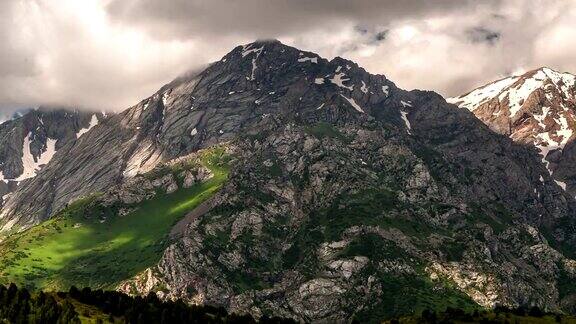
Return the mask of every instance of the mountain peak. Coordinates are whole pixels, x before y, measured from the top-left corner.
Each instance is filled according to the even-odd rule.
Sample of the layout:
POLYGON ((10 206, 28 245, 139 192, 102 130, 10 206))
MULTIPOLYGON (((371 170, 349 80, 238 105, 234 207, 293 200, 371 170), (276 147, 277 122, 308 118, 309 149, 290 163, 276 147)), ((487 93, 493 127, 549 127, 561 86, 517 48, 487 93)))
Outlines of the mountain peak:
POLYGON ((575 75, 571 73, 567 72, 562 72, 546 66, 543 66, 533 71, 540 71, 544 73, 549 76, 549 77, 554 78, 558 76, 573 77, 575 77, 575 75))
MULTIPOLYGON (((509 113, 507 116, 512 119, 520 118, 521 114, 519 114, 524 105, 535 92, 543 92, 548 100, 553 100, 553 91, 564 100, 575 100, 576 78, 573 74, 563 72, 559 72, 547 67, 541 67, 541 68, 529 71, 523 74, 509 77, 498 80, 480 87, 468 93, 458 97, 448 98, 447 101, 469 110, 474 111, 496 99, 500 102, 507 101, 509 113)), ((503 112, 498 111, 494 113, 499 117, 503 112)))
POLYGON ((282 43, 278 40, 274 39, 259 39, 259 40, 235 47, 234 49, 224 56, 222 60, 225 61, 232 57, 240 55, 243 58, 253 53, 259 54, 259 52, 265 48, 268 51, 283 51, 290 50, 297 51, 297 49, 289 46, 282 43))
POLYGON ((257 46, 267 45, 278 46, 284 46, 289 47, 277 39, 258 39, 253 42, 245 45, 246 46, 250 45, 257 46))
POLYGON ((541 68, 530 71, 519 77, 520 80, 527 79, 532 79, 538 84, 545 87, 549 82, 557 86, 562 88, 561 90, 565 92, 569 89, 565 88, 575 84, 576 84, 576 76, 570 73, 557 71, 548 67, 541 67, 541 68))
MULTIPOLYGON (((576 128, 576 75, 564 72, 559 72, 547 67, 542 67, 522 74, 502 79, 478 88, 462 96, 447 99, 447 101, 469 110, 496 132, 506 135, 515 141, 536 146, 543 158, 542 161, 546 166, 551 175, 558 169, 553 157, 563 154, 564 147, 573 139, 576 128)), ((567 186, 560 182, 563 188, 567 186)))

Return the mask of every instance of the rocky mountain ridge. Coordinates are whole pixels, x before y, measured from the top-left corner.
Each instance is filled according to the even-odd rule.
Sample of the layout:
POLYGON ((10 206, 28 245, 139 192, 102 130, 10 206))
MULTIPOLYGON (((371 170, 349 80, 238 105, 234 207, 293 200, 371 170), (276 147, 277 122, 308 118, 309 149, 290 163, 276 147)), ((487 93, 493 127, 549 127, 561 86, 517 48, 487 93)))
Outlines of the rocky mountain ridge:
POLYGON ((573 143, 576 126, 576 76, 568 73, 561 73, 548 68, 541 68, 524 74, 503 79, 476 89, 462 96, 448 99, 448 101, 471 111, 495 131, 508 136, 517 142, 534 146, 539 150, 543 162, 559 186, 568 191, 571 195, 575 195, 574 186, 575 169, 571 166, 573 159, 573 143))
POLYGON ((104 116, 100 113, 92 113, 77 111, 70 109, 60 109, 52 107, 39 107, 0 124, 0 194, 3 202, 8 199, 7 195, 17 187, 20 182, 35 177, 42 167, 50 162, 56 151, 68 143, 74 141, 99 122, 104 116))
MULTIPOLYGON (((547 309, 575 311, 576 292, 569 284, 575 277, 574 248, 576 244, 575 200, 556 184, 535 150, 496 133, 466 109, 458 109, 433 92, 401 90, 384 76, 370 74, 351 61, 340 58, 330 60, 270 40, 239 46, 200 73, 175 80, 135 106, 106 119, 75 142, 62 147, 36 177, 20 185, 1 212, 3 230, 25 230, 62 210, 63 216, 79 209, 69 203, 95 193, 132 198, 134 179, 159 174, 158 167, 204 148, 222 145, 231 156, 229 173, 222 187, 161 237, 166 244, 154 265, 117 283, 117 289, 135 294, 156 292, 164 298, 181 298, 189 302, 221 305, 234 311, 284 316, 303 321, 370 321, 429 308, 510 305, 536 305, 547 309)), ((134 213, 109 215, 109 220, 125 221, 146 211, 137 207, 134 213)), ((85 206, 87 214, 103 210, 99 203, 85 206)))

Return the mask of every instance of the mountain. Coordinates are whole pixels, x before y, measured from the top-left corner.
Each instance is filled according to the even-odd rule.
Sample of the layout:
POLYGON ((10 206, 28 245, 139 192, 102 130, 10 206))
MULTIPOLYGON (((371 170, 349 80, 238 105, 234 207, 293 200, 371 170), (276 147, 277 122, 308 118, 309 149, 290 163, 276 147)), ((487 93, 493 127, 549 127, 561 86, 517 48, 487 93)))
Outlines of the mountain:
POLYGON ((82 136, 86 131, 97 124, 102 115, 101 113, 90 113, 50 107, 41 107, 37 109, 30 110, 21 115, 0 124, 0 194, 3 202, 7 199, 7 195, 12 191, 23 181, 35 177, 39 170, 51 160, 54 155, 60 148, 82 136))
POLYGON ((543 68, 536 70, 530 71, 522 75, 506 78, 481 87, 459 97, 449 99, 448 101, 470 110, 493 130, 507 136, 518 142, 536 147, 542 157, 542 161, 559 186, 574 196, 576 195, 576 170, 573 163, 576 159, 576 149, 573 142, 576 128, 576 76, 568 73, 561 73, 548 68, 543 68))
POLYGON ((30 108, 23 108, 15 111, 4 112, 0 112, 0 124, 1 124, 7 121, 15 119, 21 117, 25 114, 34 109, 30 108))
POLYGON ((114 289, 141 296, 155 291, 161 298, 222 306, 233 312, 286 317, 302 321, 340 322, 354 319, 367 322, 428 309, 534 305, 551 310, 576 311, 574 248, 576 244, 575 200, 554 182, 536 150, 493 131, 466 109, 459 109, 434 92, 402 90, 384 76, 370 74, 351 61, 340 58, 329 59, 272 41, 259 41, 236 48, 198 74, 180 77, 133 107, 105 119, 79 139, 62 146, 36 177, 21 183, 2 209, 1 220, 6 237, 0 247, 0 281, 12 281, 34 288, 62 289, 72 285, 114 289))

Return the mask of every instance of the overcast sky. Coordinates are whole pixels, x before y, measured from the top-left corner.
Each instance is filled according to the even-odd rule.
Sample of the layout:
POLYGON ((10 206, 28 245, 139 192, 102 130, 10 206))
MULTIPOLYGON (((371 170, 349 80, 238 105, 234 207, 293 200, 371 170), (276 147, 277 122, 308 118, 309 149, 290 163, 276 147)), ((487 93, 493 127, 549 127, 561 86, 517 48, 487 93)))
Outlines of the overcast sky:
POLYGON ((112 110, 122 110, 138 102, 183 72, 198 68, 221 57, 237 45, 263 38, 276 38, 287 44, 318 53, 327 58, 341 56, 355 61, 372 73, 383 74, 404 89, 418 88, 434 90, 446 96, 458 95, 497 78, 542 66, 564 71, 576 73, 576 0, 570 0, 243 0, 0 0, 0 115, 17 107, 45 104, 58 104, 112 110))

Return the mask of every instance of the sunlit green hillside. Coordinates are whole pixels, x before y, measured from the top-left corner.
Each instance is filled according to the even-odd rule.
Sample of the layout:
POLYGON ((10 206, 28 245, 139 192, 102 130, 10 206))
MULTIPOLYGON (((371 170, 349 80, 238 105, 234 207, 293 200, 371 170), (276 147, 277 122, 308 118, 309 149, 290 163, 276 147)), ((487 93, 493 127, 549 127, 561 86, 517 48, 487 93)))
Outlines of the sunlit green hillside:
MULTIPOLYGON (((227 158, 222 148, 207 150, 201 154, 200 163, 211 170, 214 175, 211 179, 187 189, 183 188, 171 194, 158 194, 155 198, 130 207, 136 209, 125 216, 114 215, 111 208, 102 206, 95 196, 76 201, 52 219, 11 238, 0 245, 0 284, 13 282, 23 286, 38 288, 59 289, 67 289, 70 285, 111 288, 121 281, 136 274, 158 262, 168 241, 168 235, 173 225, 185 215, 211 196, 220 188, 227 178, 228 174, 227 158)), ((171 172, 164 168, 161 172, 171 172)))

